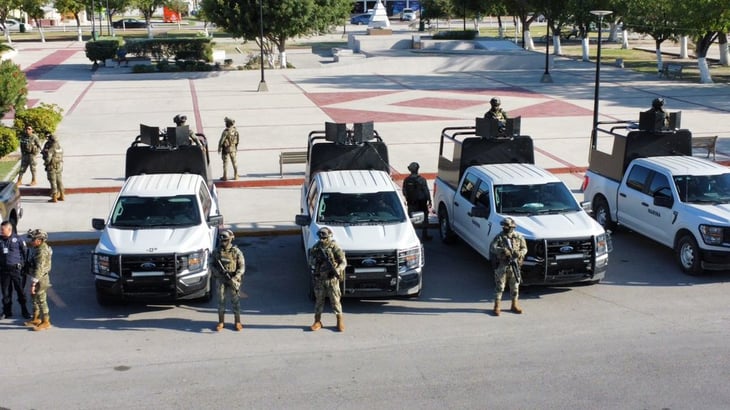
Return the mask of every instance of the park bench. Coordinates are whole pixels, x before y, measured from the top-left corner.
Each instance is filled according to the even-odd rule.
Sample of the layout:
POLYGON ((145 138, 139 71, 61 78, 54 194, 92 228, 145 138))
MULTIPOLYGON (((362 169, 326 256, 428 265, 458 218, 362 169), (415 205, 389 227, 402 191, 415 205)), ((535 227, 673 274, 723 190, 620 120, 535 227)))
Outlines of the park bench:
POLYGON ((718 136, 708 136, 704 137, 692 137, 691 142, 692 140, 692 148, 702 148, 707 150, 707 157, 708 159, 711 153, 713 157, 713 161, 715 160, 716 144, 718 136))
POLYGON ((291 152, 280 152, 279 160, 280 168, 280 175, 283 179, 283 164, 290 164, 307 163, 307 151, 293 151, 291 152))
POLYGON ((682 76, 683 65, 679 64, 669 63, 663 65, 662 72, 662 77, 670 78, 675 79, 678 75, 681 80, 682 76))

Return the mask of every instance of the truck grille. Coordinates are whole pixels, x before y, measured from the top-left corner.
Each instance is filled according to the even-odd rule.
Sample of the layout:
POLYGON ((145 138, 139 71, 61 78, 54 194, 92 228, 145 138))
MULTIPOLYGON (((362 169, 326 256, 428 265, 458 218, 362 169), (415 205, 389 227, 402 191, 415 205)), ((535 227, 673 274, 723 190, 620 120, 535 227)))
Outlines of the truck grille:
POLYGON ((175 254, 161 254, 157 255, 125 255, 119 256, 120 260, 121 276, 124 286, 125 292, 136 293, 166 293, 175 294, 176 278, 177 273, 186 268, 184 258, 177 258, 175 254))
POLYGON ((528 252, 525 265, 523 269, 523 280, 528 283, 552 282, 570 278, 579 279, 584 276, 589 276, 593 274, 594 241, 592 237, 587 238, 558 240, 528 240, 528 252))
POLYGON ((387 293, 397 293, 398 260, 397 253, 394 249, 393 251, 347 251, 346 256, 348 265, 345 272, 344 295, 346 296, 350 295, 365 296, 370 293, 376 293, 380 294, 387 293))

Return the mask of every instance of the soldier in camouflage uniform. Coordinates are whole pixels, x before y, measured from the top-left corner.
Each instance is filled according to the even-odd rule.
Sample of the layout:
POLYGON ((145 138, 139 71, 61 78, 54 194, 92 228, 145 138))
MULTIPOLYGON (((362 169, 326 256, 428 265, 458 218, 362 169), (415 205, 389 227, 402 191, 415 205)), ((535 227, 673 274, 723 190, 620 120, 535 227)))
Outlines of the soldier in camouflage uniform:
POLYGON ((30 264, 29 275, 32 282, 30 286, 30 291, 33 303, 33 319, 25 323, 25 326, 31 327, 36 331, 44 330, 51 327, 49 311, 47 300, 47 289, 51 287, 50 276, 52 257, 52 249, 47 243, 48 236, 45 231, 38 229, 28 230, 28 238, 30 242, 30 246, 34 248, 34 252, 30 264))
POLYGON ((502 228, 502 232, 495 237, 490 247, 490 251, 493 257, 497 257, 498 265, 495 269, 495 290, 494 313, 496 316, 500 316, 500 304, 506 280, 509 284, 512 301, 511 311, 520 314, 523 312, 518 303, 519 291, 519 282, 510 263, 513 259, 517 262, 517 266, 521 267, 527 252, 527 247, 525 239, 522 235, 515 231, 516 224, 512 218, 508 217, 501 222, 502 228))
POLYGON ((504 126, 508 118, 506 111, 501 108, 501 99, 498 97, 493 97, 490 101, 491 109, 485 113, 484 118, 493 118, 500 122, 500 126, 504 126))
POLYGON ((243 327, 240 318, 240 301, 239 293, 245 271, 245 260, 242 251, 232 244, 234 236, 233 232, 229 230, 225 230, 219 234, 219 246, 213 251, 213 270, 214 276, 219 285, 218 290, 218 323, 216 327, 216 331, 222 330, 224 326, 224 317, 226 306, 226 297, 230 298, 231 306, 234 313, 235 320, 234 325, 235 330, 241 331, 243 327))
POLYGON ((205 141, 204 137, 199 137, 187 124, 187 115, 177 114, 173 119, 173 120, 177 127, 185 126, 189 127, 189 140, 191 144, 196 145, 202 146, 207 153, 207 141, 205 141))
POLYGON ((337 318, 337 330, 343 332, 345 328, 340 300, 341 296, 340 281, 344 279, 344 274, 347 263, 345 254, 332 238, 332 232, 328 227, 323 227, 318 232, 319 241, 309 251, 309 263, 313 275, 315 300, 316 299, 314 324, 310 327, 313 332, 322 328, 321 317, 325 301, 325 297, 329 297, 332 308, 337 318))
POLYGON ((218 150, 222 157, 223 165, 223 175, 221 179, 223 181, 227 180, 227 166, 229 158, 232 164, 233 170, 233 181, 238 179, 237 163, 236 159, 239 140, 239 134, 235 126, 235 120, 226 117, 224 120, 225 122, 226 128, 222 133, 218 146, 218 150))
POLYGON ((47 136, 47 140, 41 152, 43 157, 46 172, 51 188, 51 197, 48 202, 65 201, 64 190, 62 179, 63 163, 63 150, 58 141, 56 136, 50 133, 47 136))
POLYGON ((21 154, 21 163, 18 176, 17 185, 22 185, 22 178, 28 167, 30 168, 32 179, 29 185, 33 186, 37 184, 36 175, 36 155, 40 152, 42 147, 39 138, 34 134, 32 126, 27 125, 24 132, 22 132, 19 139, 21 154))

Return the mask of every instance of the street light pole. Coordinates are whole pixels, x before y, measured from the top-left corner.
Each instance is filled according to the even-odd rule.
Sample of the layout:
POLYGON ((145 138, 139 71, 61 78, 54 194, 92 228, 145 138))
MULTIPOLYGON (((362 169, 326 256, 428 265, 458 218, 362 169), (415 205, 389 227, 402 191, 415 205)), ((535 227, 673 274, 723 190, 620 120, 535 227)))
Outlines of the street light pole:
POLYGON ((595 150, 597 146, 597 128, 599 104, 600 71, 601 59, 601 51, 602 23, 603 17, 612 14, 612 11, 602 10, 591 10, 590 13, 599 17, 598 28, 597 53, 596 60, 595 88, 594 95, 593 129, 591 135, 591 150, 595 150))
POLYGON ((258 88, 258 92, 267 91, 269 90, 265 81, 264 72, 264 41, 263 18, 263 5, 262 7, 263 0, 259 0, 260 14, 259 25, 260 23, 260 51, 261 55, 260 60, 261 77, 260 82, 258 88))
POLYGON ((550 74, 549 69, 549 53, 550 31, 551 29, 549 17, 546 22, 547 23, 546 34, 546 40, 545 63, 545 71, 541 79, 541 83, 552 83, 553 81, 550 74))
POLYGON ((92 33, 92 40, 95 41, 97 37, 96 38, 95 23, 95 4, 94 0, 92 0, 91 14, 92 30, 91 35, 92 33))

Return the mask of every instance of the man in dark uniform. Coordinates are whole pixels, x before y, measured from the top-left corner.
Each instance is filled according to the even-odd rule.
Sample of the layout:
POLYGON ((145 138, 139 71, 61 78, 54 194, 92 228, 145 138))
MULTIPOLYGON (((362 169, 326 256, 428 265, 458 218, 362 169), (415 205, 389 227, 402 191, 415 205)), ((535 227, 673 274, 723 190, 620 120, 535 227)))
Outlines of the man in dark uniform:
POLYGON ((229 230, 225 230, 220 233, 219 238, 219 246, 213 251, 213 273, 219 284, 218 293, 218 322, 216 327, 216 331, 222 330, 224 326, 224 317, 226 305, 226 298, 229 298, 234 315, 234 330, 241 331, 243 327, 240 317, 240 289, 245 271, 245 261, 243 253, 232 243, 234 236, 233 232, 229 230))
POLYGON ((14 233, 12 224, 8 221, 4 221, 0 226, 0 244, 2 248, 0 255, 0 282, 2 289, 3 312, 0 314, 0 318, 10 317, 12 314, 12 293, 14 289, 17 296, 17 300, 21 307, 22 316, 27 320, 31 317, 26 305, 26 296, 24 292, 24 284, 22 276, 22 268, 26 261, 27 249, 27 245, 18 235, 14 233))
POLYGON ((431 206, 431 199, 430 192, 428 188, 426 180, 418 174, 420 166, 417 162, 413 162, 407 167, 411 174, 403 180, 403 193, 406 200, 409 215, 414 212, 423 212, 425 217, 422 227, 422 240, 428 240, 432 238, 428 234, 428 220, 429 210, 431 206))
POLYGON ((329 297, 332 308, 337 318, 337 330, 343 332, 345 328, 340 300, 341 296, 340 281, 344 279, 344 274, 347 263, 344 251, 339 246, 332 238, 332 231, 326 227, 322 227, 317 234, 319 239, 309 251, 309 263, 314 280, 315 308, 315 314, 314 323, 310 328, 313 332, 322 328, 321 317, 326 297, 329 297))
POLYGON ((655 98, 652 102, 652 107, 645 112, 649 113, 654 114, 655 122, 655 129, 659 130, 661 129, 665 129, 669 127, 669 114, 665 111, 663 107, 665 102, 663 98, 655 98))
POLYGON ((515 231, 516 225, 515 221, 511 217, 506 217, 501 221, 502 231, 495 238, 490 247, 490 251, 492 256, 497 258, 498 266, 494 269, 495 277, 495 296, 493 312, 496 316, 500 316, 500 307, 502 295, 505 287, 505 282, 509 283, 510 291, 512 302, 511 311, 518 314, 523 312, 518 303, 519 291, 519 272, 515 272, 515 269, 520 269, 527 252, 527 246, 523 235, 515 231))

